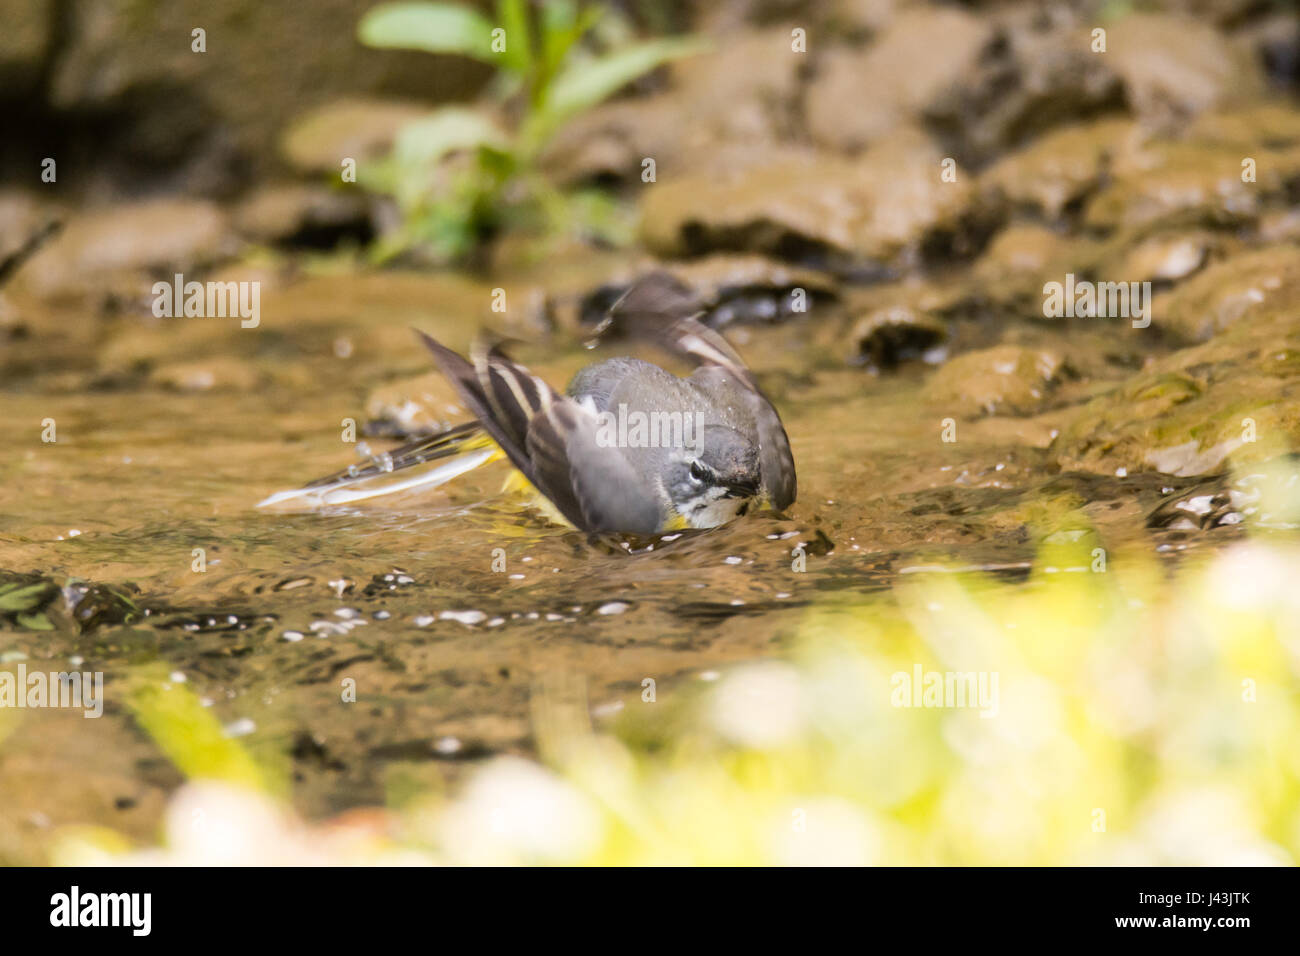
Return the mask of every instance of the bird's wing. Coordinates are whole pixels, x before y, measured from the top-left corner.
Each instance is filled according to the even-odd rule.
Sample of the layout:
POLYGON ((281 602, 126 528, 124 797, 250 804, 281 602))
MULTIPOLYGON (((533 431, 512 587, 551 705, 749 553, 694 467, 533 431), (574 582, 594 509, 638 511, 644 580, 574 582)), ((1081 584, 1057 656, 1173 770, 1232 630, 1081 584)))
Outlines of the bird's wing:
POLYGON ((412 441, 374 459, 364 466, 354 465, 309 483, 303 488, 311 489, 351 482, 357 482, 402 470, 431 461, 459 454, 470 448, 482 447, 471 441, 484 430, 476 421, 453 426, 434 435, 412 441))
POLYGON ((779 415, 740 356, 721 335, 699 321, 699 303, 688 287, 668 273, 654 272, 640 279, 610 308, 609 317, 634 333, 653 338, 671 352, 688 358, 703 366, 721 369, 740 387, 745 403, 757 430, 763 491, 775 509, 784 509, 794 502, 797 492, 796 471, 788 438, 779 415))
POLYGON ((618 447, 602 447, 597 440, 598 431, 595 413, 568 398, 552 403, 544 413, 534 418, 528 434, 529 450, 538 469, 543 468, 570 492, 582 519, 574 524, 588 532, 615 531, 650 534, 660 530, 665 514, 658 487, 648 476, 634 468, 618 447))
POLYGON ((411 442, 389 452, 375 456, 365 465, 354 465, 313 481, 300 488, 274 493, 257 504, 258 508, 291 504, 313 506, 345 504, 411 490, 437 487, 501 455, 477 421, 450 427, 435 435, 411 442), (443 459, 450 459, 440 466, 397 478, 392 476, 416 466, 443 459))
POLYGON ((535 488, 547 497, 570 523, 582 530, 592 532, 609 531, 652 532, 658 529, 661 518, 658 494, 646 476, 636 473, 617 448, 598 445, 596 415, 572 399, 555 392, 548 384, 505 356, 498 348, 475 352, 473 364, 417 329, 440 368, 484 428, 535 488))

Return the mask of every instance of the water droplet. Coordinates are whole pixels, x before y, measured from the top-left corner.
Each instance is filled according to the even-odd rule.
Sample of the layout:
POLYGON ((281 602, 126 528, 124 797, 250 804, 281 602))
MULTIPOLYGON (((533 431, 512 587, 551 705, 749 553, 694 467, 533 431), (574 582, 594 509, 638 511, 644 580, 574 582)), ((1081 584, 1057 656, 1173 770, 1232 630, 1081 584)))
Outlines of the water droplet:
POLYGON ((241 718, 223 727, 223 732, 227 738, 235 738, 245 736, 252 733, 256 730, 256 724, 251 718, 241 718))
POLYGON ((462 611, 444 611, 440 613, 439 618, 443 620, 454 620, 467 626, 472 626, 483 622, 487 616, 484 612, 477 610, 466 610, 462 611))

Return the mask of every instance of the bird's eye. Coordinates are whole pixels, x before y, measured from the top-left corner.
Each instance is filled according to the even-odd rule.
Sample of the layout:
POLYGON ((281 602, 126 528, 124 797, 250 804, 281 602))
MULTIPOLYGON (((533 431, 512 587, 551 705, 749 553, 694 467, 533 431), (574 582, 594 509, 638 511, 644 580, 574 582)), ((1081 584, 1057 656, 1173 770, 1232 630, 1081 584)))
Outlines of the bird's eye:
POLYGON ((690 468, 690 476, 696 481, 702 483, 706 481, 708 477, 708 470, 698 461, 692 461, 690 468))

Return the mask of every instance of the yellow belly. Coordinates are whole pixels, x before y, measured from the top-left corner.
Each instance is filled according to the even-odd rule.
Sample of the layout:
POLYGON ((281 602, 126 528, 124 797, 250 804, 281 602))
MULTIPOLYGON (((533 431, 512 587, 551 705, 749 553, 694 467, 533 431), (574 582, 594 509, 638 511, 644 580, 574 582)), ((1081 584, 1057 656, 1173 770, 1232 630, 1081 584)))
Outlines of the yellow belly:
MULTIPOLYGON (((523 473, 516 468, 512 468, 503 483, 502 493, 523 498, 525 503, 540 513, 551 522, 567 528, 574 528, 573 524, 562 514, 556 506, 529 481, 523 473)), ((662 532, 671 532, 689 530, 691 526, 685 517, 680 514, 672 514, 658 530, 662 532)), ((485 464, 506 459, 504 452, 497 448, 495 453, 485 464)))
MULTIPOLYGON (((563 515, 555 505, 531 483, 520 470, 512 468, 504 481, 502 489, 503 493, 523 497, 529 506, 538 511, 549 520, 561 526, 571 528, 575 527, 563 515)), ((491 460, 495 461, 507 457, 499 450, 491 460)))

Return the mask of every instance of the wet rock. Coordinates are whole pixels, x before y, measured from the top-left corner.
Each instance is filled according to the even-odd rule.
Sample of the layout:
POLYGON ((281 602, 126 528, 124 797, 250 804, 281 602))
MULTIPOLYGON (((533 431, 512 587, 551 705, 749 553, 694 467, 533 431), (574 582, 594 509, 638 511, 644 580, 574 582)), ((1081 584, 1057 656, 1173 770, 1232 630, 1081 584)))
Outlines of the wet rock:
POLYGON ((668 66, 669 90, 646 97, 617 100, 601 105, 567 124, 543 153, 542 162, 548 174, 563 184, 608 180, 641 185, 643 160, 655 159, 657 182, 686 173, 751 167, 779 144, 794 137, 798 124, 799 71, 805 59, 792 51, 788 28, 731 33, 709 53, 680 60, 668 66), (761 71, 754 70, 754 63, 764 64, 761 71))
POLYGON ((1147 225, 1123 228, 1106 238, 1072 240, 1063 255, 1055 257, 1046 277, 1061 282, 1067 273, 1095 282, 1150 283, 1153 297, 1157 297, 1175 285, 1195 275, 1212 264, 1239 253, 1245 244, 1236 236, 1228 232, 1170 226, 1158 221, 1147 225))
POLYGON ((1123 88, 1108 59, 1090 52, 1087 44, 1088 27, 1061 8, 1046 12, 1025 6, 1003 13, 997 39, 981 58, 977 69, 967 72, 926 110, 926 126, 940 138, 949 153, 960 157, 964 163, 975 167, 1059 125, 1074 123, 1123 109, 1123 88))
POLYGON ((642 205, 642 239, 654 253, 667 257, 697 256, 714 251, 755 252, 855 276, 878 278, 925 261, 965 257, 977 253, 996 222, 996 211, 981 203, 969 181, 942 182, 939 154, 921 136, 899 134, 851 162, 808 154, 799 160, 777 161, 729 176, 691 176, 652 187, 642 205))
POLYGON ((1235 44, 1211 25, 1189 18, 1158 14, 1129 14, 1107 25, 1107 58, 1123 80, 1129 105, 1146 125, 1174 129, 1201 112, 1227 104, 1248 100, 1263 93, 1264 83, 1259 65, 1243 46, 1235 44))
POLYGON ((954 272, 943 275, 913 275, 896 282, 861 285, 845 285, 841 291, 844 313, 855 319, 882 310, 899 307, 948 323, 950 332, 956 319, 967 317, 968 297, 970 285, 962 273, 954 272))
POLYGON ((1053 351, 1012 345, 1002 345, 965 354, 952 359, 935 372, 926 385, 924 392, 925 399, 948 414, 968 419, 997 414, 1030 414, 1042 409, 1051 390, 1061 378, 1064 370, 1064 360, 1053 351))
POLYGON ((1249 159, 1254 180, 1247 185, 1257 194, 1261 206, 1293 207, 1300 194, 1300 112, 1284 104, 1266 103, 1238 109, 1229 112, 1208 114, 1199 117, 1187 130, 1187 140, 1214 154, 1205 158, 1236 171, 1239 179, 1244 173, 1243 167, 1249 159))
POLYGON ((258 190, 237 206, 233 214, 236 230, 251 240, 262 243, 330 249, 347 238, 359 243, 368 242, 374 235, 367 199, 359 193, 318 186, 292 184, 267 187, 258 190))
POLYGON ((1222 228, 1235 227, 1255 221, 1262 203, 1260 184, 1242 182, 1241 154, 1235 150, 1187 142, 1153 144, 1116 162, 1113 182, 1101 189, 1087 204, 1083 220, 1086 227, 1099 230, 1158 223, 1222 228))
POLYGON ((416 103, 358 98, 350 98, 328 104, 298 117, 284 133, 280 141, 280 154, 296 170, 304 174, 340 176, 343 158, 352 158, 359 164, 383 157, 391 150, 394 138, 402 127, 429 114, 429 108, 416 103))
POLYGON ((365 400, 365 420, 362 430, 369 437, 407 440, 433 434, 472 417, 444 376, 436 371, 385 384, 372 390, 365 400))
POLYGON ((1275 102, 1262 102, 1224 111, 1209 112, 1197 117, 1187 128, 1186 135, 1189 140, 1205 144, 1231 147, 1244 155, 1254 155, 1258 149, 1286 151, 1300 144, 1300 112, 1288 104, 1275 102))
POLYGON ((1206 263, 1211 249, 1215 246, 1216 238, 1212 233, 1200 231, 1188 233, 1160 234, 1143 240, 1129 250, 1115 273, 1127 281, 1151 281, 1155 283, 1166 283, 1183 279, 1200 269, 1206 263))
POLYGON ((1205 447, 1196 438, 1177 445, 1149 450, 1144 457, 1145 463, 1162 473, 1182 477, 1201 475, 1215 470, 1220 467, 1226 457, 1242 445, 1242 439, 1230 437, 1224 440, 1205 447))
POLYGON ((1219 478, 1188 491, 1183 491, 1166 499, 1148 516, 1147 527, 1175 530, 1202 530, 1223 526, 1234 526, 1240 524, 1243 518, 1242 509, 1250 506, 1240 491, 1221 487, 1219 478))
POLYGON ((1055 221, 1077 207, 1103 183, 1114 155, 1136 144, 1139 134, 1138 127, 1130 120, 1113 118, 1065 128, 1048 133, 1023 149, 1001 159, 980 176, 981 187, 995 192, 1011 205, 1013 211, 1055 221))
POLYGON ((604 284, 581 297, 578 303, 578 321, 581 327, 593 328, 604 321, 609 308, 642 275, 651 271, 665 271, 681 281, 693 296, 707 323, 716 328, 723 328, 734 323, 754 323, 777 322, 811 312, 814 308, 832 303, 838 298, 837 284, 833 278, 815 270, 791 267, 760 256, 716 255, 685 263, 657 264, 604 284))
POLYGON ((871 37, 881 32, 901 13, 909 7, 916 5, 917 0, 833 0, 827 15, 829 28, 834 35, 856 39, 871 37))
POLYGON ((53 230, 58 228, 62 218, 59 212, 27 193, 14 190, 0 191, 0 285, 4 282, 15 270, 41 246, 52 238, 53 230))
POLYGON ((1292 505, 1300 489, 1297 467, 1300 463, 1296 455, 1288 455, 1252 468, 1237 476, 1217 475, 1170 494, 1147 516, 1147 527, 1172 530, 1203 531, 1224 527, 1236 527, 1246 523, 1263 527, 1295 528, 1292 505))
POLYGON ((783 27, 731 35, 708 53, 680 59, 669 66, 671 84, 692 127, 709 131, 717 140, 747 143, 770 143, 789 138, 796 129, 797 98, 800 88, 799 74, 805 57, 792 51, 790 29, 783 27), (754 71, 754 64, 762 63, 762 70, 754 71))
POLYGON ((1113 474, 1145 469, 1145 452, 1140 446, 1149 444, 1148 434, 1132 435, 1134 421, 1148 423, 1168 413, 1178 405, 1196 399, 1202 391, 1196 382, 1178 375, 1145 375, 1136 383, 1094 401, 1085 406, 1054 443, 1055 459, 1063 470, 1087 470, 1113 474), (1126 427, 1131 434, 1122 434, 1126 427))
POLYGON ((43 67, 49 55, 55 4, 54 0, 0 0, 0 23, 4 23, 4 30, 0 32, 0 74, 4 79, 3 87, 6 95, 16 98, 34 92, 39 83, 43 67))
POLYGON ((1279 12, 1273 16, 1265 17, 1243 28, 1238 36, 1252 46, 1264 67, 1268 79, 1273 86, 1282 88, 1293 87, 1300 75, 1300 21, 1291 13, 1279 12))
MULTIPOLYGON (((1123 320, 1124 316, 1140 322, 1149 299, 1131 300, 1132 282, 1152 281, 1151 297, 1240 245, 1230 237, 1202 231, 1141 228, 1125 230, 1105 239, 1059 232, 1039 226, 1019 225, 1002 230, 970 272, 965 292, 967 317, 979 317, 982 311, 1006 318, 1073 322, 1070 334, 1077 340, 1085 328, 1123 320), (1112 305, 1107 286, 1094 291, 1103 298, 1095 300, 1109 318, 1093 320, 1079 313, 1074 320, 1062 317, 1054 308, 1057 291, 1048 287, 1049 282, 1074 291, 1076 303, 1083 282, 1125 284, 1112 305)), ((1131 344, 1125 343, 1116 353, 1130 352, 1131 344)), ((1137 295, 1147 294, 1139 284, 1137 295)), ((1103 333, 1115 341, 1114 332, 1103 333)))
POLYGON ((1264 213, 1259 220, 1259 238, 1268 243, 1300 242, 1300 207, 1290 209, 1274 210, 1264 213))
POLYGON ((1235 323, 1254 320, 1258 316, 1283 307, 1289 294, 1300 287, 1300 250, 1288 244, 1240 254, 1207 269, 1166 295, 1158 297, 1153 304, 1153 325, 1175 341, 1191 343, 1204 342, 1235 323))
POLYGON ((962 321, 984 306, 971 291, 971 283, 959 274, 942 277, 909 276, 901 281, 843 287, 835 321, 817 323, 810 328, 806 343, 818 353, 835 356, 853 366, 866 366, 874 375, 891 369, 891 357, 896 357, 899 365, 916 360, 934 365, 945 360, 951 350, 966 351, 990 344, 980 323, 962 321))
POLYGON ((1054 265, 1068 258, 1072 261, 1079 261, 1078 257, 1070 257, 1068 253, 1087 243, 1069 239, 1046 227, 1034 225, 1012 225, 999 232, 973 267, 971 274, 980 295, 995 302, 1034 307, 1034 311, 1041 314, 1042 287, 1049 278, 1058 278, 1054 265))
MULTIPOLYGON (((0 343, 9 344, 20 341, 28 337, 31 331, 23 319, 21 313, 0 291, 0 343)), ((5 362, 0 368, 5 368, 9 363, 5 362)))
POLYGON ((18 272, 13 282, 27 292, 42 299, 116 295, 147 300, 152 280, 202 269, 234 254, 239 247, 224 213, 214 203, 180 199, 151 201, 106 207, 71 218, 56 238, 41 249, 18 272))
POLYGON ((0 570, 0 622, 26 630, 47 631, 70 622, 80 633, 88 633, 102 626, 122 624, 139 618, 145 613, 136 600, 136 595, 123 588, 75 580, 62 587, 49 578, 38 574, 16 574, 0 570))
POLYGON ((893 370, 906 361, 925 361, 933 363, 942 359, 941 347, 948 337, 947 327, 943 322, 931 316, 903 307, 895 307, 872 312, 858 319, 850 333, 850 339, 854 346, 857 360, 875 372, 893 370))
MULTIPOLYGON (((1059 468, 1102 472, 1153 470, 1186 476, 1219 471, 1230 458, 1234 463, 1256 461, 1300 447, 1300 330, 1293 321, 1292 304, 1300 293, 1300 270, 1261 269, 1259 274, 1277 276, 1280 283, 1250 310, 1250 321, 1234 321, 1204 344, 1180 350, 1157 360, 1121 386, 1079 407, 1065 424, 1051 451, 1059 468)), ((1172 295, 1192 297, 1195 285, 1212 282, 1217 266, 1179 286, 1172 295)), ((1157 300, 1153 327, 1166 314, 1157 300)))
POLYGON ((986 21, 954 8, 926 8, 904 11, 863 51, 844 48, 830 51, 817 66, 817 76, 807 89, 805 108, 808 127, 815 142, 834 149, 856 151, 909 124, 928 109, 939 96, 962 81, 974 69, 984 48, 992 41, 993 29, 986 21))
POLYGON ((467 99, 480 87, 491 69, 467 61, 408 51, 368 49, 357 42, 355 28, 360 17, 375 4, 370 0, 322 0, 313 7, 240 4, 217 6, 198 0, 142 4, 133 0, 65 0, 58 4, 58 45, 49 64, 49 108, 73 120, 59 124, 77 148, 68 152, 68 175, 119 192, 148 188, 222 195, 243 190, 250 179, 278 167, 275 145, 283 129, 298 115, 342 97, 413 97, 442 102, 467 99), (206 30, 206 52, 193 52, 191 30, 206 30))
POLYGON ((125 624, 143 617, 146 612, 138 602, 138 589, 129 591, 125 588, 104 584, 74 581, 62 589, 65 607, 81 633, 90 633, 101 627, 125 624))
POLYGON ((565 124, 542 154, 541 165, 547 176, 558 184, 569 186, 592 182, 641 183, 643 159, 652 158, 656 161, 656 176, 673 176, 701 161, 710 166, 713 160, 705 153, 712 138, 707 131, 693 132, 674 97, 668 93, 639 99, 621 99, 600 105, 565 124))
POLYGON ((1159 3, 1150 5, 1168 13, 1195 18, 1225 29, 1236 28, 1259 16, 1261 5, 1255 0, 1163 0, 1159 3))

